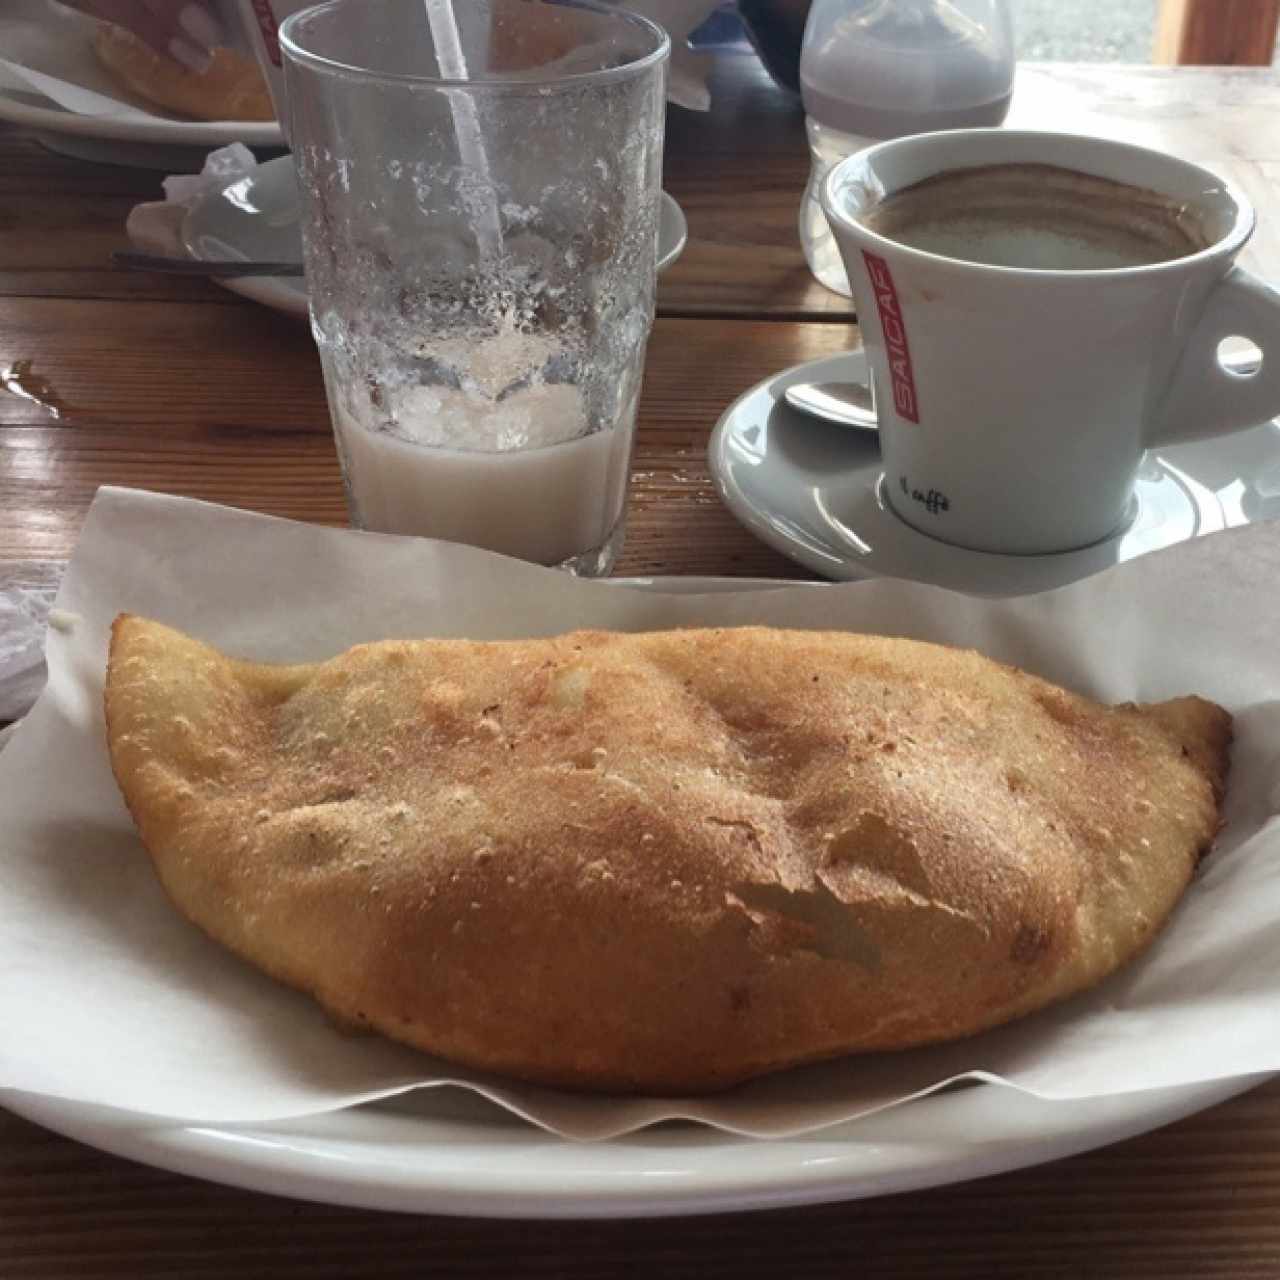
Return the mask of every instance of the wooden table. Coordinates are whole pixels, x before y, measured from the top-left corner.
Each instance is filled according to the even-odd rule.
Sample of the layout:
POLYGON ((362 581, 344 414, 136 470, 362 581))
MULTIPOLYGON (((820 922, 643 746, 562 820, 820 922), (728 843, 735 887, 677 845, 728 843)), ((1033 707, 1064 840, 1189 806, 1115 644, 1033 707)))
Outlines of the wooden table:
MULTIPOLYGON (((1159 1132, 1056 1164, 953 1188, 835 1206, 656 1223, 510 1224, 396 1216, 288 1202, 173 1176, 96 1153, 0 1111, 0 1277, 249 1277, 448 1274, 810 1276, 1280 1277, 1280 1081, 1159 1132)), ((128 484, 227 502, 294 518, 342 524, 346 516, 315 353, 303 327, 201 281, 121 273, 107 265, 130 206, 158 194, 157 175, 66 160, 14 131, 0 132, 0 524, 0 579, 53 573, 70 552, 96 485, 128 484)), ((740 528, 717 501, 703 460, 708 431, 726 402, 770 371, 844 348, 853 335, 849 305, 810 280, 797 247, 794 215, 807 170, 800 114, 745 55, 718 57, 711 114, 671 113, 665 183, 689 215, 691 244, 663 282, 648 364, 622 573, 803 575, 740 528)), ((1245 188, 1262 210, 1262 229, 1248 254, 1253 268, 1280 280, 1280 79, 1273 71, 1023 67, 1011 123, 1099 132, 1166 148, 1215 167, 1245 188)))

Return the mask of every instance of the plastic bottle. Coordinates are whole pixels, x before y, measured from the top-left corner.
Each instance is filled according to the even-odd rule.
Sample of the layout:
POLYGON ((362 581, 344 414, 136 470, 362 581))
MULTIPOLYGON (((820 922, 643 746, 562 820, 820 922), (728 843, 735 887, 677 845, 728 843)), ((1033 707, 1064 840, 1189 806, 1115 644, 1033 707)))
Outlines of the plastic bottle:
POLYGON ((799 232, 806 259, 817 280, 839 293, 850 295, 845 270, 819 202, 820 183, 839 160, 882 139, 941 129, 999 125, 1006 116, 1012 94, 1014 63, 1011 0, 812 0, 801 51, 800 76, 811 157, 811 174, 800 208, 799 232))

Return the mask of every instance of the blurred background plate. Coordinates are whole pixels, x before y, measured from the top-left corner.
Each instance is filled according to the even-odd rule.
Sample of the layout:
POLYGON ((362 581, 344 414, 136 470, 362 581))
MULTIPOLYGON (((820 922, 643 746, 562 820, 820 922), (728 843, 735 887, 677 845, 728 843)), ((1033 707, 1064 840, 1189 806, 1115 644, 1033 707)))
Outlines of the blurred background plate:
MULTIPOLYGON (((191 258, 212 261, 302 261, 295 171, 292 156, 285 155, 269 161, 246 176, 234 180, 195 203, 184 218, 181 235, 182 245, 191 258)), ((220 281, 227 288, 247 298, 299 318, 307 318, 307 294, 302 277, 245 277, 220 281)), ((661 197, 658 270, 663 270, 678 258, 687 241, 687 223, 681 208, 665 191, 661 197)))
POLYGON ((199 172, 204 156, 211 150, 238 140, 253 148, 279 149, 285 145, 278 122, 200 122, 151 117, 88 116, 63 110, 40 96, 0 87, 0 120, 30 128, 47 148, 81 159, 159 169, 169 172, 199 172))

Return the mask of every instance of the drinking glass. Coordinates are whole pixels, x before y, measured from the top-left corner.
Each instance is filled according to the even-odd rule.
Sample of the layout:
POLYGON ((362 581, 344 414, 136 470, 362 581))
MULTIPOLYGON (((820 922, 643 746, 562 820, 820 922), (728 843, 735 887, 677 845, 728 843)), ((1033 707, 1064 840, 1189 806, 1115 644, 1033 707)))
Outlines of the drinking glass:
POLYGON ((359 528, 461 541, 589 576, 609 572, 621 544, 636 412, 654 301, 668 38, 660 27, 638 16, 587 0, 334 0, 291 16, 281 27, 290 135, 297 169, 312 330, 318 346, 352 521, 359 528))

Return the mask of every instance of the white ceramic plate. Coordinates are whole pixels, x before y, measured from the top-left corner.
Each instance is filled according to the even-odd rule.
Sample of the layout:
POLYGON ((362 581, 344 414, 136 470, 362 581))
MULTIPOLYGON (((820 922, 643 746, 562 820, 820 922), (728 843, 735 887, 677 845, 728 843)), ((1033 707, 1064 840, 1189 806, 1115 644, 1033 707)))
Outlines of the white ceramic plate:
POLYGON ((1133 519, 1121 533, 1092 547, 1058 555, 1010 556, 969 551, 945 544, 905 525, 882 500, 880 452, 875 434, 822 423, 795 411, 783 401, 782 391, 790 382, 865 379, 867 369, 861 352, 821 359, 775 374, 745 392, 722 414, 709 444, 709 465, 720 494, 733 513, 762 540, 815 572, 836 579, 888 576, 921 581, 977 595, 1010 596, 1052 589, 1145 553, 1215 531, 1280 515, 1280 428, 1268 424, 1209 441, 1158 449, 1148 454, 1139 475, 1133 519))
MULTIPOLYGON (((620 1218, 739 1211, 863 1198, 973 1179, 1042 1163, 1131 1137, 1221 1102, 1261 1082, 1262 1076, 1083 1102, 1044 1102, 1007 1088, 981 1085, 954 1089, 809 1136, 767 1141, 747 1139, 693 1124, 669 1123, 606 1142, 579 1145, 554 1137, 469 1093, 456 1090, 422 1091, 381 1103, 287 1122, 247 1126, 181 1126, 27 1094, 0 1093, 4 1106, 41 1125, 103 1150, 161 1168, 281 1196, 396 1211, 510 1218, 620 1218)), ((682 577, 610 580, 620 586, 682 593, 774 588, 799 585, 778 580, 682 577)))
MULTIPOLYGON (((260 165, 252 174, 231 182, 194 204, 184 220, 181 238, 185 249, 191 258, 219 261, 302 261, 296 182, 292 157, 285 155, 260 165)), ((301 318, 307 317, 307 294, 302 277, 251 277, 221 281, 230 289, 250 299, 301 318)), ((658 270, 662 271, 678 258, 687 241, 687 225, 682 209, 663 191, 660 214, 658 270)))
POLYGON ((1218 1103, 1263 1081, 1253 1077, 1204 1086, 1139 1093, 1090 1102, 1043 1102, 994 1085, 957 1089, 800 1139, 749 1140, 691 1124, 667 1124, 607 1142, 579 1145, 555 1138, 459 1091, 410 1094, 398 1100, 289 1122, 239 1127, 170 1126, 28 1095, 4 1095, 4 1105, 34 1122, 100 1149, 183 1174, 288 1197, 395 1211, 509 1218, 622 1218, 749 1210, 863 1198, 964 1181, 1054 1160, 1131 1137, 1218 1103))
POLYGON ((174 120, 159 116, 141 118, 84 115, 63 110, 40 96, 0 87, 0 120, 31 129, 48 148, 83 159, 161 169, 167 172, 199 172, 207 152, 238 140, 253 148, 282 148, 285 142, 277 122, 210 122, 174 120))

